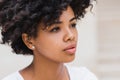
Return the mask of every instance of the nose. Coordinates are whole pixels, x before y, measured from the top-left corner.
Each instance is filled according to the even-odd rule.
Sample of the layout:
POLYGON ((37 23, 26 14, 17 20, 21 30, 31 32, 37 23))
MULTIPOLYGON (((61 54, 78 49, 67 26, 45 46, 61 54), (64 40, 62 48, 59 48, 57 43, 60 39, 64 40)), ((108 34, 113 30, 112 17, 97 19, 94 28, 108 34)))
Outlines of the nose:
POLYGON ((64 41, 64 42, 73 41, 75 40, 75 32, 69 29, 67 29, 66 31, 65 29, 64 39, 63 37, 64 41))

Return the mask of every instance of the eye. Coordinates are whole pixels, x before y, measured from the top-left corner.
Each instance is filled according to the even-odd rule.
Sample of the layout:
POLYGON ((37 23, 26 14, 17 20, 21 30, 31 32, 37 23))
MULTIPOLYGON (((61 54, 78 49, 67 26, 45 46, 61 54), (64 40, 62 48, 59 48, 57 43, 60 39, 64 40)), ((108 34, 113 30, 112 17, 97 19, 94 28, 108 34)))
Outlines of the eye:
POLYGON ((71 26, 72 28, 76 28, 76 23, 72 23, 71 26))
POLYGON ((49 31, 51 32, 57 32, 61 29, 58 27, 54 27, 54 28, 49 31))

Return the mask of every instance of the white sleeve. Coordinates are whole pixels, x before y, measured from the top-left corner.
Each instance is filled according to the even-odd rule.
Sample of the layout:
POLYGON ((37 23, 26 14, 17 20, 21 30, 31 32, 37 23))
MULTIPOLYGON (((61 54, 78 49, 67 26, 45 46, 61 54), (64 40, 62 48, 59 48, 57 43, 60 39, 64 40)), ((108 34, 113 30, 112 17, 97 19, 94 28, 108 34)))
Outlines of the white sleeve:
POLYGON ((83 70, 84 72, 83 77, 84 79, 82 80, 98 80, 96 76, 86 68, 84 66, 83 70))
POLYGON ((71 80, 98 80, 96 76, 86 68, 84 67, 68 67, 67 66, 68 70, 71 80))
POLYGON ((24 80, 22 77, 19 72, 15 72, 11 74, 2 79, 3 80, 24 80))

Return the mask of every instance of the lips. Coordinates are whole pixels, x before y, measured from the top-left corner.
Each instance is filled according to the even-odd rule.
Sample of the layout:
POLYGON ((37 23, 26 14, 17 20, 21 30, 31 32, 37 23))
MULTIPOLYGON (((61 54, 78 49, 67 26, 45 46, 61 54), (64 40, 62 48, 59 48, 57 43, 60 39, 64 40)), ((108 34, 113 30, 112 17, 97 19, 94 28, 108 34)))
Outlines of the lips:
POLYGON ((63 50, 69 54, 75 54, 76 50, 76 44, 71 44, 67 46, 67 47, 63 50))

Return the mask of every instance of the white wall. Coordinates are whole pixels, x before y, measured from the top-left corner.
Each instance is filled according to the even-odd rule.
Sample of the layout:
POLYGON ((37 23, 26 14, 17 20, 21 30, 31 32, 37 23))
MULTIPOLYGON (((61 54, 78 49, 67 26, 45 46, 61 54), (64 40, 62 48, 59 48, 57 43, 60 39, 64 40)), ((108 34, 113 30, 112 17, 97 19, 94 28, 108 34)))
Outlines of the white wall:
POLYGON ((24 67, 30 63, 32 59, 32 58, 30 55, 29 57, 27 56, 17 55, 12 53, 10 47, 9 48, 6 44, 5 46, 0 44, 0 79, 1 80, 1 78, 2 78, 7 75, 20 69, 24 67))

